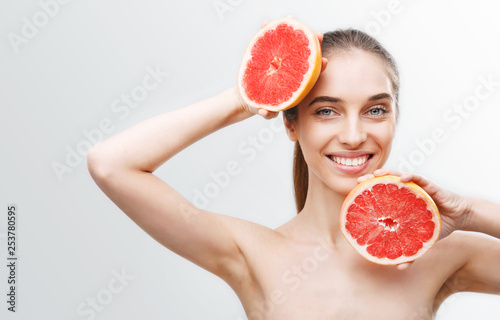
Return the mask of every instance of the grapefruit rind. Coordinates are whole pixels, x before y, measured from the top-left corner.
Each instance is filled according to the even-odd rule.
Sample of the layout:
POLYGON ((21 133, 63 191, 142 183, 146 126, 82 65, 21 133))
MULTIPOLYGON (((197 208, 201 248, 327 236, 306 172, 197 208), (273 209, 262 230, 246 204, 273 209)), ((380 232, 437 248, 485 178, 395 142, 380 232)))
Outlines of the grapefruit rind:
POLYGON ((433 199, 419 186, 412 182, 401 182, 399 177, 391 175, 386 175, 366 180, 358 184, 347 196, 342 206, 341 213, 341 229, 344 236, 353 248, 368 260, 381 265, 395 265, 416 260, 425 254, 435 244, 439 237, 441 228, 441 223, 439 211, 433 199), (366 189, 370 189, 375 185, 380 183, 395 184, 398 188, 405 187, 411 190, 415 196, 424 200, 427 204, 427 208, 432 214, 432 220, 435 224, 434 232, 432 238, 423 243, 423 247, 418 250, 416 254, 409 256, 402 255, 396 259, 380 258, 371 255, 367 250, 368 245, 362 245, 358 244, 355 238, 346 229, 346 218, 349 208, 359 194, 366 189))
POLYGON ((316 35, 311 29, 304 24, 292 18, 282 18, 270 22, 263 28, 258 31, 251 40, 246 49, 241 62, 238 74, 238 88, 241 98, 250 106, 257 108, 262 108, 271 111, 282 111, 294 107, 307 96, 319 77, 322 63, 321 47, 316 35), (293 93, 291 98, 275 106, 257 103, 248 97, 245 91, 243 80, 248 61, 252 58, 251 51, 257 41, 269 30, 274 29, 283 22, 295 29, 303 30, 309 41, 309 48, 311 52, 308 59, 309 69, 304 75, 300 87, 293 93))

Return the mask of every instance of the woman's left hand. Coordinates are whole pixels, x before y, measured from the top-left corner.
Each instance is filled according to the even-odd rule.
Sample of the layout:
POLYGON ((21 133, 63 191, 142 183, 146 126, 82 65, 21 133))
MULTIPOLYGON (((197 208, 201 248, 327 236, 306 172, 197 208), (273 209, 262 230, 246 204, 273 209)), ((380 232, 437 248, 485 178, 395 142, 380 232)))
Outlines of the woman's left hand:
MULTIPOLYGON (((382 168, 374 171, 373 174, 368 174, 358 178, 358 183, 371 178, 390 174, 391 175, 399 176, 402 182, 412 181, 424 189, 434 201, 439 211, 441 219, 441 230, 440 239, 442 239, 450 234, 455 230, 465 230, 469 219, 470 219, 470 205, 467 200, 467 198, 449 190, 445 189, 423 177, 413 173, 406 173, 396 170, 382 168)), ((403 264, 398 266, 398 269, 404 269, 410 264, 403 264)))

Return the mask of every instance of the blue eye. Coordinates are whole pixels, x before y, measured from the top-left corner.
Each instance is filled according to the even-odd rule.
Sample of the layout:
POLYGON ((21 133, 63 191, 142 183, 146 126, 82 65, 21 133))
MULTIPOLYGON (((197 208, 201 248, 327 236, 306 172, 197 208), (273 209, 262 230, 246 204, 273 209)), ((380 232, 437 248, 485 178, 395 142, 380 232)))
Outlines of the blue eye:
POLYGON ((376 108, 371 109, 367 112, 372 116, 380 116, 387 113, 388 111, 384 108, 380 107, 376 107, 376 108))
POLYGON ((322 116, 330 116, 334 114, 334 111, 330 109, 320 109, 315 112, 315 114, 322 116))

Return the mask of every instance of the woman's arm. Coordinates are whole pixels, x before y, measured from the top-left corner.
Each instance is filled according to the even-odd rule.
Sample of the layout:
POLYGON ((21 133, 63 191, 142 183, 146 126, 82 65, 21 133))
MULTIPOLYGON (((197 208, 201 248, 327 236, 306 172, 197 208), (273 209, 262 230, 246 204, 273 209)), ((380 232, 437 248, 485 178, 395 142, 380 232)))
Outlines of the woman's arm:
MULTIPOLYGON (((245 268, 245 260, 238 244, 243 235, 256 233, 248 229, 257 227, 249 222, 199 209, 159 178, 152 174, 161 164, 188 146, 211 133, 224 127, 250 117, 255 111, 242 103, 236 88, 225 91, 213 97, 185 107, 153 117, 95 145, 88 153, 88 169, 95 182, 108 197, 141 228, 157 241, 169 249, 226 280, 230 277, 244 276, 245 268)), ((278 115, 264 112, 260 115, 269 118, 278 115)))
POLYGON ((88 157, 91 171, 98 172, 112 170, 132 170, 144 172, 153 172, 163 163, 188 146, 208 135, 224 127, 250 117, 252 113, 240 100, 236 88, 232 88, 210 98, 179 109, 164 113, 144 121, 110 138, 95 145, 89 153, 88 157))
POLYGON ((466 197, 468 211, 466 215, 464 230, 478 232, 463 237, 463 244, 462 248, 468 252, 468 259, 464 265, 454 276, 454 282, 458 286, 457 291, 468 291, 484 293, 500 294, 500 205, 494 203, 477 197, 466 197))
POLYGON ((466 230, 471 231, 475 231, 484 233, 500 239, 500 205, 486 200, 481 198, 475 197, 468 197, 467 201, 469 209, 466 230))

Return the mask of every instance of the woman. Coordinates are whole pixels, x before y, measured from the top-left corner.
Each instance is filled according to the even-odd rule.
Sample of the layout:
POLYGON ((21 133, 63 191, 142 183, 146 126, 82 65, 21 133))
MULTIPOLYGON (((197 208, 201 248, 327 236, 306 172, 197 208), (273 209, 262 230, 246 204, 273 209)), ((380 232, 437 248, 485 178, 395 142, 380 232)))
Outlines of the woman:
POLYGON ((149 119, 96 145, 88 154, 88 166, 93 179, 108 197, 145 231, 164 246, 223 279, 231 286, 240 299, 249 319, 431 319, 442 301, 451 294, 462 290, 500 294, 500 206, 478 198, 465 197, 444 189, 418 175, 381 169, 389 155, 397 121, 399 81, 396 66, 391 56, 371 37, 354 29, 317 35, 322 44, 322 73, 308 96, 295 107, 284 112, 284 121, 289 138, 296 143, 294 166, 295 195, 299 215, 274 230, 251 222, 202 210, 196 207, 152 173, 167 160, 196 141, 222 128, 258 114, 269 120, 279 114, 243 104, 236 88, 229 89, 211 98, 149 119), (341 205, 348 192, 361 180, 388 173, 400 175, 403 181, 413 181, 421 186, 433 197, 441 212, 443 225, 441 238, 429 252, 415 262, 394 267, 377 265, 364 259, 347 243, 340 231, 339 218, 341 205), (481 233, 463 232, 459 230, 476 231, 481 233))

